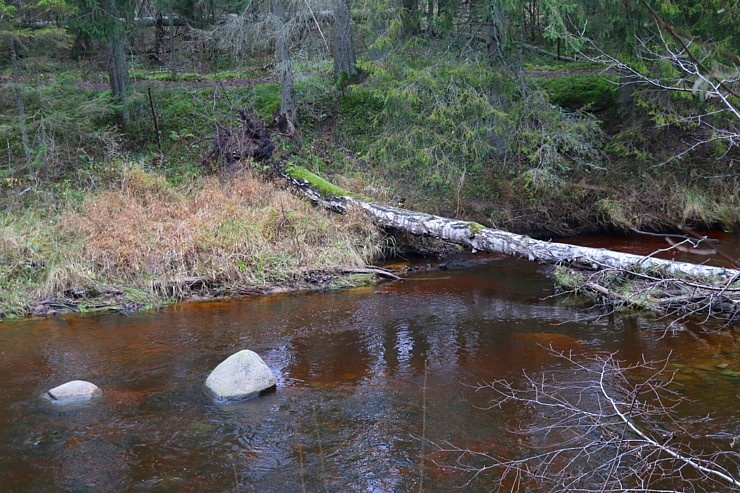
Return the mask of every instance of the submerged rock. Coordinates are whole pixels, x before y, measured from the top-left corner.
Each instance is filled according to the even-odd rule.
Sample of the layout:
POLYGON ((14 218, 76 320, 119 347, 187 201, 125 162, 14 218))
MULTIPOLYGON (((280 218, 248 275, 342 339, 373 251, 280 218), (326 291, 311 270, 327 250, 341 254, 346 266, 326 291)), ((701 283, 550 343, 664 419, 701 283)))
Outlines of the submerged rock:
POLYGON ((55 404, 72 404, 90 401, 102 396, 102 392, 100 388, 90 382, 79 380, 75 380, 66 383, 47 391, 45 397, 55 404))
POLYGON ((206 386, 215 398, 220 401, 237 401, 255 397, 264 391, 276 387, 276 378, 272 371, 258 354, 249 350, 243 350, 234 354, 225 360, 214 369, 206 380, 206 386))

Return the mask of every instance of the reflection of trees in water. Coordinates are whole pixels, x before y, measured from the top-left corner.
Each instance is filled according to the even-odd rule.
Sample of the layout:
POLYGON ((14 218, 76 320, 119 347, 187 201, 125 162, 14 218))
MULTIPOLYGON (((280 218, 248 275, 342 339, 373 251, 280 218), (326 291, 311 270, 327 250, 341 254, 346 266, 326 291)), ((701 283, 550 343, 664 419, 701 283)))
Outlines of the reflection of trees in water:
MULTIPOLYGON (((513 344, 509 336, 524 327, 528 330, 551 330, 550 321, 561 319, 575 320, 581 316, 571 308, 496 299, 473 289, 468 295, 463 292, 445 295, 412 294, 405 296, 373 296, 361 299, 357 305, 349 306, 347 312, 326 314, 320 325, 323 329, 318 334, 315 328, 306 336, 293 339, 286 350, 291 354, 280 356, 286 376, 317 385, 377 377, 390 378, 396 376, 410 377, 422 375, 425 360, 433 370, 458 383, 461 374, 474 373, 479 367, 487 368, 486 373, 501 371, 507 373, 512 365, 517 370, 525 361, 517 361, 518 356, 506 350, 513 344)), ((310 327, 318 327, 316 315, 309 313, 310 327)))
MULTIPOLYGON (((546 425, 546 413, 527 406, 484 412, 491 396, 468 386, 497 378, 522 383, 521 371, 557 370, 566 383, 579 377, 541 346, 588 355, 594 347, 618 350, 631 362, 642 353, 654 354, 671 349, 695 353, 699 350, 687 334, 675 334, 656 342, 654 322, 642 317, 615 317, 584 322, 588 314, 546 299, 541 280, 527 270, 518 279, 486 273, 454 272, 453 268, 441 280, 395 283, 361 291, 250 299, 231 304, 185 305, 158 313, 124 316, 79 318, 74 328, 61 319, 44 322, 43 330, 11 338, 0 332, 0 346, 5 353, 0 372, 13 391, 0 392, 12 402, 0 411, 8 417, 27 404, 17 387, 58 377, 63 381, 85 367, 103 380, 106 399, 96 413, 67 424, 69 417, 28 417, 27 425, 7 430, 0 426, 0 451, 7 457, 29 457, 28 465, 11 478, 37 475, 42 488, 73 489, 74 480, 84 489, 87 474, 110 484, 119 479, 124 489, 132 485, 182 485, 195 491, 233 488, 236 482, 247 491, 300 491, 303 478, 308 491, 322 491, 326 483, 331 491, 414 491, 418 489, 426 360, 427 438, 438 443, 451 443, 502 457, 537 441, 530 437, 505 433, 512 426, 546 425), (255 349, 283 379, 276 393, 230 409, 214 407, 202 392, 202 384, 209 371, 227 356, 243 348, 255 349), (510 281, 518 283, 515 294, 508 292, 510 281), (63 474, 73 479, 61 485, 63 474), (82 457, 97 455, 85 464, 82 457), (19 443, 32 435, 32 442, 19 443)), ((441 491, 460 487, 469 478, 440 461, 426 460, 424 486, 441 491)), ((494 490, 494 477, 490 476, 475 489, 494 490)), ((701 405, 711 406, 719 400, 709 401, 704 393, 701 405)), ((712 369, 727 358, 705 363, 712 369)), ((548 444, 544 433, 537 436, 542 446, 548 444)))
POLYGON ((362 333, 352 330, 345 330, 337 333, 316 335, 293 339, 291 346, 292 353, 287 371, 291 378, 302 380, 312 386, 335 385, 354 382, 366 376, 370 365, 370 357, 366 347, 360 337, 362 333))

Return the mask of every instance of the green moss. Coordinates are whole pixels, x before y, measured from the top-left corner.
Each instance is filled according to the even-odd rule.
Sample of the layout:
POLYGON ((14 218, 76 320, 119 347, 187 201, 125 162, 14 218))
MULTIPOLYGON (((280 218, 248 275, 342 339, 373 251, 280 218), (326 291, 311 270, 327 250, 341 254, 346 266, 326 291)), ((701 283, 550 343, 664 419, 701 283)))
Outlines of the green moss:
POLYGON ((132 80, 149 80, 169 82, 172 81, 190 81, 194 80, 203 81, 220 81, 232 79, 240 79, 252 78, 263 74, 263 71, 251 70, 243 70, 239 71, 231 70, 226 70, 210 73, 182 72, 173 73, 169 71, 164 71, 148 72, 137 70, 130 74, 132 80))
POLYGON ((373 285, 375 282, 375 278, 373 275, 365 274, 351 274, 347 275, 342 275, 332 280, 329 284, 328 289, 332 290, 352 288, 373 285))
POLYGON ((625 282, 619 286, 613 287, 609 287, 615 292, 624 298, 625 302, 629 307, 647 311, 651 310, 655 310, 657 306, 655 298, 648 292, 641 289, 641 286, 633 282, 625 282))
POLYGON ((474 235, 481 231, 482 230, 486 229, 486 227, 476 222, 469 222, 468 224, 468 228, 471 234, 474 235))
POLYGON ((344 91, 341 95, 339 109, 341 117, 340 126, 340 132, 354 141, 363 150, 370 145, 381 131, 385 123, 382 115, 386 104, 385 97, 381 91, 361 86, 353 86, 344 91))
POLYGON ((603 199, 597 202, 597 209, 600 216, 600 221, 604 225, 626 230, 633 227, 633 222, 629 217, 629 213, 625 210, 625 206, 621 201, 609 199, 603 199))
POLYGON ((721 372, 723 376, 738 380, 740 380, 740 371, 735 371, 731 369, 726 369, 721 372))
POLYGON ((541 77, 535 79, 535 85, 547 93, 551 102, 565 108, 574 110, 585 109, 592 111, 599 111, 612 108, 616 106, 617 90, 616 77, 593 74, 580 74, 552 77, 541 77))
POLYGON ((344 196, 353 196, 350 192, 329 182, 323 178, 310 171, 303 167, 294 164, 288 166, 285 171, 292 178, 296 180, 305 180, 312 187, 326 196, 335 196, 339 197, 344 196))
POLYGON ((585 278, 583 274, 573 269, 563 266, 556 266, 553 272, 553 280, 557 289, 564 291, 576 291, 582 287, 585 281, 585 278))
POLYGON ((281 96, 280 91, 280 85, 277 83, 271 83, 267 84, 261 84, 254 87, 252 91, 252 98, 254 105, 254 113, 265 122, 269 122, 275 113, 277 113, 280 107, 281 96))

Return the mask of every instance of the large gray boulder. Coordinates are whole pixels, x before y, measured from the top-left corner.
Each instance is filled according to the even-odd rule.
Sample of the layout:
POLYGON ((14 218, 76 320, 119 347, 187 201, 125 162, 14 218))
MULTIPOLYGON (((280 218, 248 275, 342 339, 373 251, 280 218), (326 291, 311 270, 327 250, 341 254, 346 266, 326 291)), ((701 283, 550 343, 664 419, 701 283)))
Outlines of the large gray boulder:
POLYGON ((276 387, 276 378, 274 374, 261 357, 251 350, 242 350, 229 357, 217 366, 206 379, 206 386, 214 398, 220 401, 235 401, 247 399, 257 396, 260 392, 276 387))
POLYGON ((87 402, 102 396, 102 390, 90 382, 79 380, 75 380, 66 383, 47 391, 45 397, 55 404, 66 405, 87 402))

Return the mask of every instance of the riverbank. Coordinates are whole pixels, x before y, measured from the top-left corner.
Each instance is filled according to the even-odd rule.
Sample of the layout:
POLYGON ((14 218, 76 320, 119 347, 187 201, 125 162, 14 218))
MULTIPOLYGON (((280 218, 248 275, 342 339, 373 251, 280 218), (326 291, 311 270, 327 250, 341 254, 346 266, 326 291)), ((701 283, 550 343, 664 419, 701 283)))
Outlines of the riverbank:
MULTIPOLYGON (((379 272, 366 269, 366 265, 391 256, 414 254, 442 257, 459 251, 459 247, 435 239, 398 235, 390 237, 358 210, 340 214, 328 212, 295 195, 282 181, 274 182, 263 173, 245 168, 228 176, 199 177, 181 185, 172 185, 160 174, 146 170, 139 164, 127 162, 109 170, 110 181, 97 192, 64 198, 47 206, 18 210, 0 217, 0 253, 4 269, 0 291, 0 318, 59 315, 70 312, 116 311, 125 314, 187 300, 241 297, 299 291, 335 289, 372 283, 379 272)), ((580 284, 565 286, 556 268, 554 280, 561 290, 582 292, 580 284)), ((645 311, 655 310, 657 304, 632 305, 645 311)), ((643 254, 661 251, 662 243, 647 249, 643 254)), ((734 252, 725 253, 719 260, 727 262, 734 252)))
POLYGON ((13 210, 0 215, 0 317, 12 318, 33 315, 50 315, 68 311, 119 310, 125 312, 196 297, 231 297, 288 290, 338 287, 366 282, 368 275, 346 274, 384 255, 384 234, 360 214, 335 215, 319 209, 251 171, 244 170, 225 180, 214 177, 199 177, 178 186, 168 183, 163 176, 129 162, 108 170, 109 183, 95 193, 57 197, 58 201, 35 207, 13 210))
POLYGON ((433 239, 404 236, 389 237, 359 211, 341 215, 322 210, 294 194, 282 180, 273 181, 261 166, 249 161, 217 175, 194 177, 176 184, 140 162, 111 162, 94 190, 71 187, 47 193, 47 203, 12 207, 0 216, 0 280, 0 318, 58 315, 69 312, 118 311, 125 314, 186 300, 240 297, 292 291, 342 288, 375 282, 375 275, 361 272, 363 267, 384 258, 409 254, 444 256, 460 248, 433 239))
MULTIPOLYGON (((731 230, 740 226, 740 181, 734 167, 738 149, 705 149, 688 159, 673 159, 695 130, 656 126, 646 115, 628 122, 615 113, 615 85, 590 69, 573 73, 529 64, 527 78, 517 81, 475 60, 459 60, 431 41, 417 47, 402 47, 384 60, 362 62, 363 75, 354 84, 336 87, 328 60, 296 65, 296 90, 300 105, 299 136, 285 140, 269 124, 280 105, 281 89, 264 69, 243 73, 138 73, 132 78, 131 121, 123 127, 113 125, 114 114, 98 77, 79 68, 40 75, 27 74, 28 112, 40 116, 32 122, 41 146, 31 160, 23 156, 17 131, 9 137, 8 164, 0 170, 0 318, 113 309, 126 312, 197 297, 230 297, 284 290, 324 288, 370 282, 370 276, 343 273, 406 250, 436 256, 444 246, 424 239, 390 238, 359 213, 341 216, 317 209, 270 180, 270 166, 250 161, 204 160, 213 148, 217 129, 238 128, 237 110, 244 109, 265 121, 279 157, 373 202, 471 221, 486 226, 547 239, 595 232, 678 231, 687 226, 731 230), (516 84, 529 85, 523 97, 516 84)), ((0 90, 0 106, 8 115, 14 111, 14 92, 0 90)))

